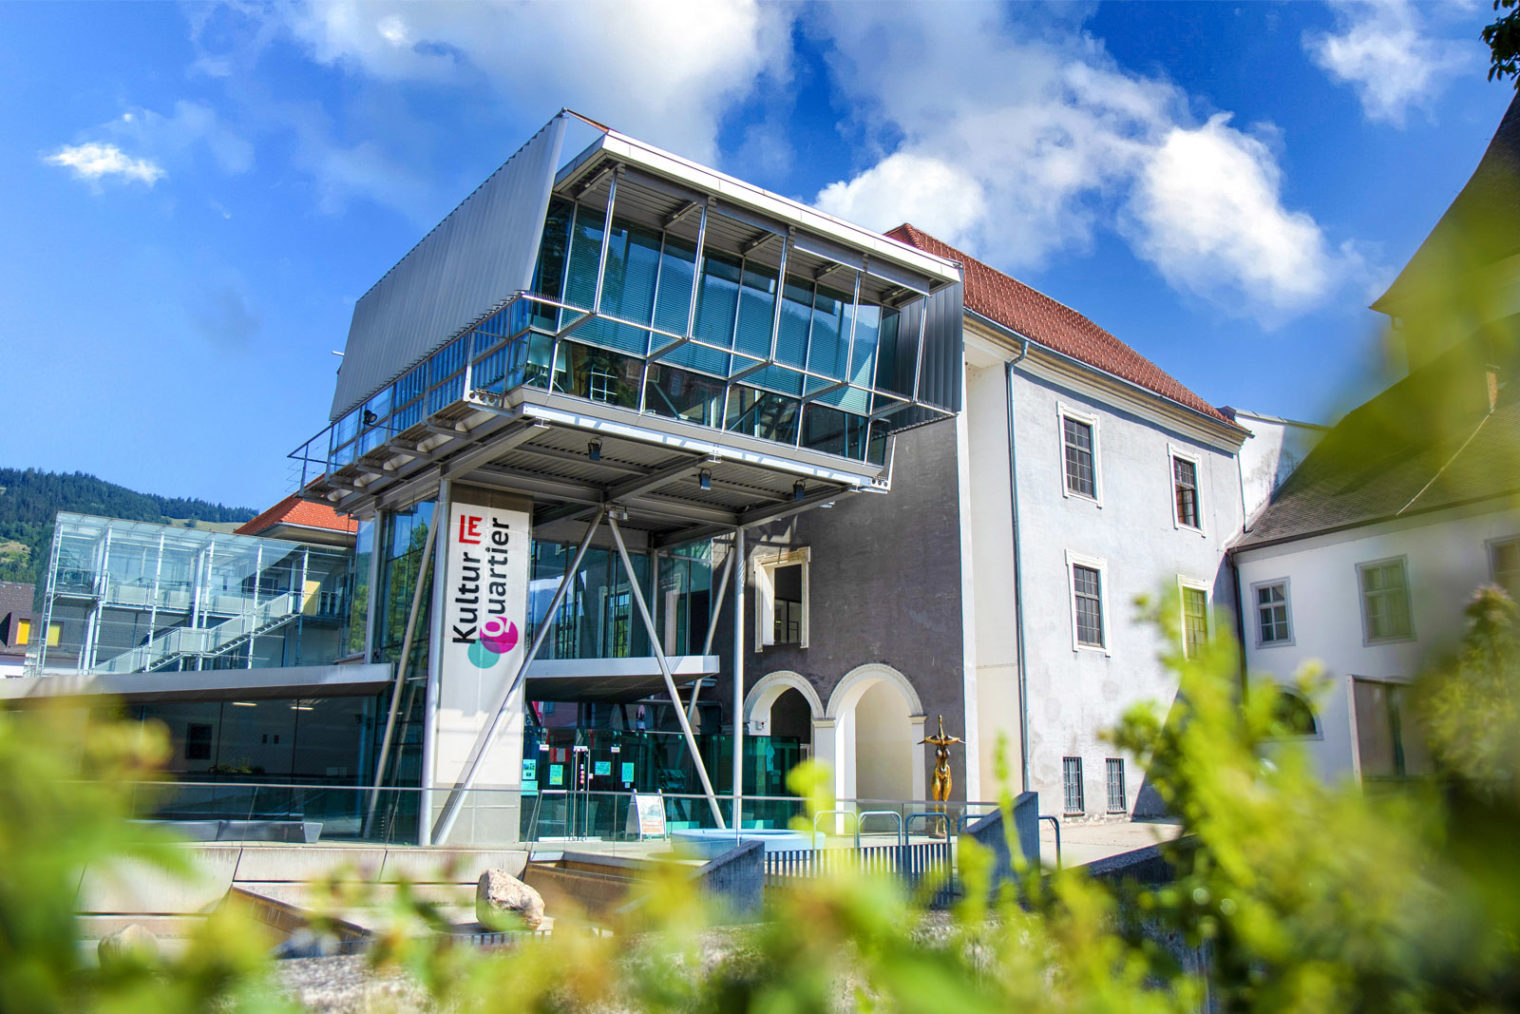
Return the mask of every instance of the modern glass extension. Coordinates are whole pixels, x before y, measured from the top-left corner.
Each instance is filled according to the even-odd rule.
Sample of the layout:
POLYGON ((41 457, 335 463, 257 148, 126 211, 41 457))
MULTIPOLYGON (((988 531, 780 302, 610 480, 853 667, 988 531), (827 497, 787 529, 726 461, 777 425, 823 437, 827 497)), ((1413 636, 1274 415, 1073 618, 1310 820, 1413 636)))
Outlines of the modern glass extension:
POLYGON ((56 645, 39 643, 29 663, 34 675, 68 672, 111 674, 324 665, 344 654, 351 557, 349 550, 203 530, 62 513, 58 514, 43 598, 43 616, 60 631, 56 645))
POLYGON ((533 388, 880 467, 885 463, 887 438, 896 428, 949 414, 958 408, 957 393, 946 389, 947 360, 959 365, 959 305, 954 306, 953 336, 928 307, 929 289, 945 280, 913 279, 864 253, 827 243, 698 194, 685 195, 636 171, 607 168, 578 186, 558 187, 548 206, 530 290, 505 294, 494 310, 337 419, 330 427, 291 455, 303 464, 302 483, 350 464, 451 405, 468 399, 500 404, 514 389, 533 388))

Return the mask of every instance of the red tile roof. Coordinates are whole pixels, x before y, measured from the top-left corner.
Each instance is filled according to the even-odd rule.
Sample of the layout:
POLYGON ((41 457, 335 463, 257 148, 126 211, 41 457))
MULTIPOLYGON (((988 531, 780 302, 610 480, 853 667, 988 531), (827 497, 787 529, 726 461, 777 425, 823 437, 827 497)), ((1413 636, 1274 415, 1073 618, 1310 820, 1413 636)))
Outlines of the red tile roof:
POLYGON ((356 534, 358 523, 352 516, 339 514, 327 504, 301 499, 298 494, 292 494, 234 531, 237 535, 257 535, 280 524, 328 530, 356 534))
POLYGON ((1237 424, 1139 353, 1083 315, 1007 275, 906 223, 886 233, 889 237, 935 255, 960 262, 964 268, 964 306, 1059 353, 1143 387, 1171 401, 1231 426, 1237 424))

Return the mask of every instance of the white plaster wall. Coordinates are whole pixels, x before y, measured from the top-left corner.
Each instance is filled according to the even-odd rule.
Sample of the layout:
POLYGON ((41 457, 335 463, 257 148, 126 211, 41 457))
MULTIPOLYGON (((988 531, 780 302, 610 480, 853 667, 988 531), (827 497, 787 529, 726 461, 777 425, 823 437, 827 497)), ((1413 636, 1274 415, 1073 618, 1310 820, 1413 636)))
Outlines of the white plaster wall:
POLYGON ((863 799, 882 799, 889 800, 913 798, 911 763, 914 753, 910 739, 911 729, 907 704, 895 688, 884 683, 878 683, 868 688, 857 704, 853 715, 856 756, 856 797, 863 799))
POLYGON ((977 737, 974 756, 968 755, 968 794, 972 791, 969 772, 975 763, 979 792, 967 798, 994 798, 997 788, 994 759, 999 734, 1006 736, 1010 784, 1016 792, 1021 784, 1019 711, 1011 496, 1010 492, 1005 368, 1001 358, 982 356, 983 367, 975 367, 969 354, 964 415, 968 427, 966 474, 970 484, 967 565, 974 591, 973 618, 976 669, 977 737))
MULTIPOLYGON (((1152 626, 1136 622, 1134 598, 1176 588, 1179 576, 1207 584, 1218 623, 1233 615, 1233 589, 1222 568, 1225 547, 1242 529, 1242 497, 1235 453, 1217 449, 1158 419, 1113 407, 1114 401, 1031 361, 1019 365, 1014 387, 1030 730, 1031 788, 1040 793, 1043 813, 1062 812, 1062 758, 1075 755, 1083 760, 1085 806, 1088 816, 1106 812, 1105 759, 1117 754, 1098 738, 1136 702, 1155 702, 1165 713, 1174 700, 1178 682, 1159 662, 1160 636, 1152 626), (1106 650, 1075 649, 1067 552, 1104 560, 1106 650), (1060 404, 1098 418, 1097 447, 1101 503, 1064 494, 1063 447, 1058 408, 1060 404), (1170 448, 1198 458, 1202 533, 1175 525, 1170 448)), ((1127 810, 1133 814, 1145 783, 1132 758, 1125 758, 1127 810)), ((1142 810, 1158 810, 1160 801, 1146 792, 1142 810)))
POLYGON ((1253 518, 1267 505, 1277 488, 1303 460, 1324 433, 1323 428, 1242 411, 1237 413, 1237 421, 1252 432, 1240 451, 1240 468, 1246 518, 1253 518))
POLYGON ((1253 679, 1289 680, 1311 660, 1323 664, 1329 682, 1315 703, 1323 738, 1306 742, 1321 775, 1329 780, 1357 776, 1349 697, 1353 676, 1405 681, 1416 675, 1424 661, 1441 655, 1459 640, 1466 624, 1463 611, 1477 586, 1491 582, 1488 541, 1520 535, 1520 511, 1443 511, 1437 519, 1417 518, 1238 552, 1236 558, 1246 609, 1246 658, 1253 679), (1369 645, 1364 642, 1358 564, 1406 556, 1414 636, 1413 640, 1369 645), (1260 646, 1251 588, 1255 582, 1288 579, 1292 644, 1260 646))

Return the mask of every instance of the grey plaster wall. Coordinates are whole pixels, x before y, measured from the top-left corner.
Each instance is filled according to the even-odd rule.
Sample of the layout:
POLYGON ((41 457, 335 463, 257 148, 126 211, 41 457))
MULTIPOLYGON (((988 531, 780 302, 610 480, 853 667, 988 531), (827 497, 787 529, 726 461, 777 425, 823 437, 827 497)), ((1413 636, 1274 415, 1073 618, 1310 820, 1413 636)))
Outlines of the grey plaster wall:
MULTIPOLYGON (((962 596, 955 423, 950 419, 910 430, 897 438, 891 491, 887 494, 861 493, 842 499, 831 509, 818 509, 749 533, 749 557, 810 546, 809 647, 776 646, 754 651, 754 582, 747 584, 744 629, 746 687, 770 673, 787 669, 805 676, 825 705, 843 676, 864 663, 883 663, 902 673, 916 687, 931 734, 942 713, 947 734, 964 737, 962 596)), ((726 684, 731 655, 732 592, 730 588, 714 650, 723 653, 726 684)), ((953 749, 954 798, 965 798, 964 753, 953 749)), ((725 685, 718 690, 729 708, 732 691, 725 685)), ((933 765, 933 750, 927 749, 926 783, 933 765)))

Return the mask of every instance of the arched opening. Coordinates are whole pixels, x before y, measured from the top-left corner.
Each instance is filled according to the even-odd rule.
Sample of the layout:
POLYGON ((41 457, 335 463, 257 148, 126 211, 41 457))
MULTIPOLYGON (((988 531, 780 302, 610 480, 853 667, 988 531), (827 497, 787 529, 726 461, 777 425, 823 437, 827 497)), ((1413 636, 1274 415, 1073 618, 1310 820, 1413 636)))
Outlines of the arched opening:
POLYGON ((867 688, 856 704, 854 718, 856 797, 860 799, 910 799, 913 794, 912 764, 915 744, 907 702, 895 687, 883 681, 877 681, 867 688))
POLYGON ((875 663, 858 666, 841 680, 830 697, 825 723, 833 725, 831 737, 821 737, 818 746, 819 759, 833 764, 835 794, 840 800, 865 799, 889 800, 924 799, 926 774, 925 749, 922 744, 924 717, 917 693, 905 676, 891 667, 875 663))
POLYGON ((1320 735, 1317 719, 1310 703, 1297 693, 1285 688, 1279 688, 1273 709, 1273 717, 1276 728, 1277 735, 1287 737, 1316 737, 1320 735))
POLYGON ((807 745, 811 741, 813 712, 810 704, 800 691, 789 687, 771 704, 770 723, 770 735, 777 738, 796 739, 807 745))

